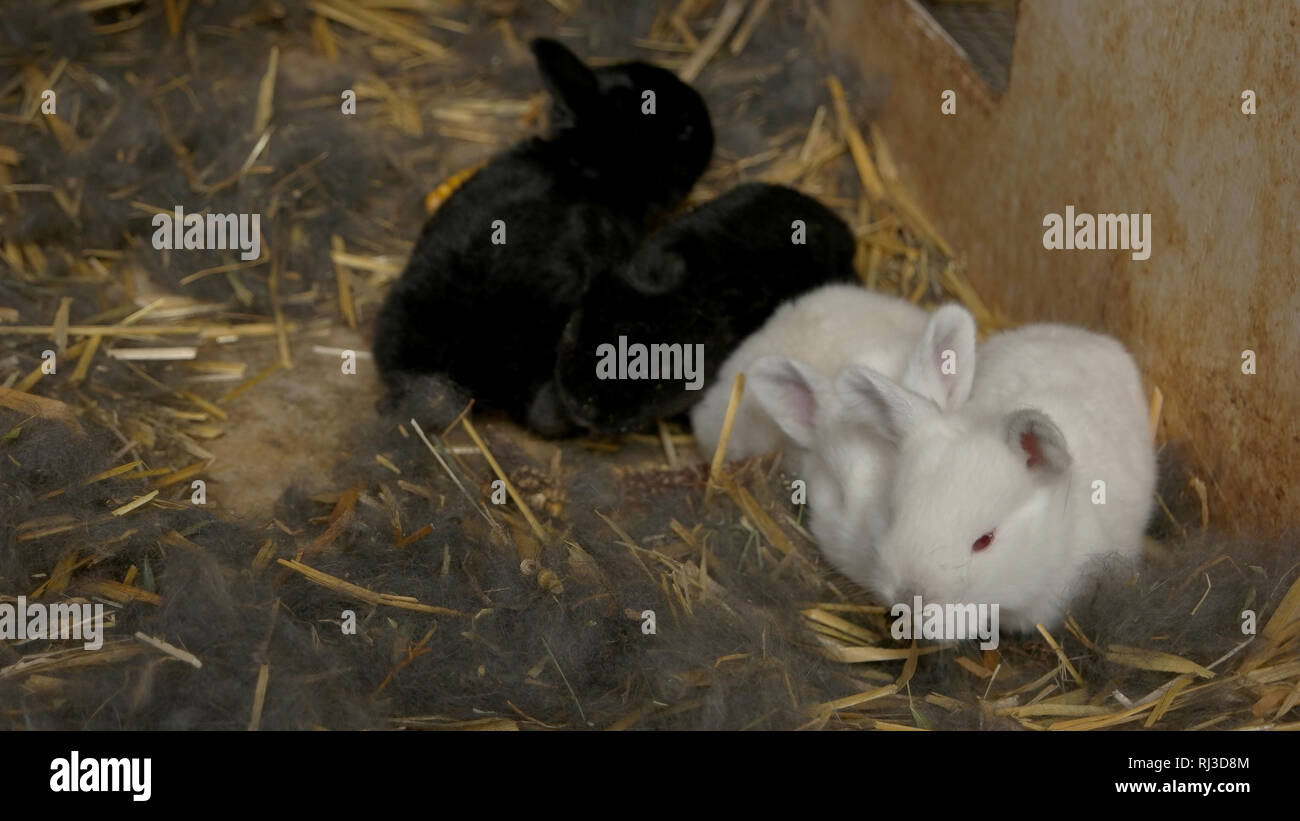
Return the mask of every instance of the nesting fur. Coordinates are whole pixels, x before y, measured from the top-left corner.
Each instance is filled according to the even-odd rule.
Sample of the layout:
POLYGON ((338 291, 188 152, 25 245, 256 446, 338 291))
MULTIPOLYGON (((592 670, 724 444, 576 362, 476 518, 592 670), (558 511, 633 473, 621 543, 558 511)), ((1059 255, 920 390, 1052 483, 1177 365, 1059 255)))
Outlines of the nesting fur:
MULTIPOLYGON (((2 416, 0 429, 22 428, 3 440, 0 581, 6 593, 32 595, 61 559, 92 559, 46 600, 104 599, 92 585, 139 569, 134 585, 162 599, 115 603, 105 652, 80 651, 55 641, 0 646, 0 684, 11 728, 239 728, 249 726, 263 664, 268 675, 257 725, 264 728, 469 726, 476 722, 521 727, 786 728, 904 723, 935 727, 1009 727, 1039 719, 1016 689, 1061 664, 1039 637, 1004 638, 990 667, 971 644, 919 657, 913 674, 906 673, 907 643, 889 639, 889 616, 869 612, 870 600, 832 572, 787 517, 800 514, 770 462, 737 463, 735 479, 786 532, 797 553, 788 557, 755 536, 728 493, 706 502, 703 468, 618 470, 592 463, 557 469, 532 463, 500 429, 485 429, 487 444, 557 539, 538 544, 516 512, 490 502, 490 470, 446 447, 463 436, 440 438, 425 395, 365 430, 356 455, 337 467, 339 493, 315 500, 289 492, 275 512, 284 529, 256 530, 219 521, 172 492, 173 508, 146 506, 119 518, 104 514, 146 490, 147 483, 127 477, 82 484, 108 462, 112 443, 93 427, 79 438, 59 422, 2 416), (826 658, 823 641, 840 648, 860 644, 800 614, 837 614, 878 637, 872 645, 902 650, 897 661, 855 666, 826 658), (447 609, 434 615, 370 604, 310 581, 277 559, 304 564, 355 585, 447 609), (193 653, 203 664, 197 670, 131 638, 137 631, 193 653), (898 693, 837 710, 830 704, 898 681, 898 693), (413 433, 410 412, 451 469, 444 469, 413 433), (401 485, 368 454, 382 453, 403 471, 401 485), (30 535, 64 522, 76 526, 51 535, 30 535), (646 633, 646 610, 655 611, 655 634, 646 633), (433 531, 398 547, 427 522, 433 531), (343 630, 349 609, 356 617, 356 633, 343 630)), ((1070 608, 1085 643, 1065 630, 1054 631, 1094 703, 1118 712, 1170 681, 1174 674, 1141 670, 1115 648, 1138 647, 1210 665, 1243 643, 1241 609, 1250 608, 1265 625, 1298 575, 1296 543, 1233 542, 1208 536, 1176 541, 1137 572, 1102 576, 1070 608)), ((1185 727, 1218 716, 1227 727, 1250 723, 1271 688, 1245 680, 1169 712, 1159 726, 1185 727)), ((1216 676, 1280 663, 1261 636, 1213 668, 1216 676)), ((1049 698, 1079 689, 1064 671, 1049 698)))

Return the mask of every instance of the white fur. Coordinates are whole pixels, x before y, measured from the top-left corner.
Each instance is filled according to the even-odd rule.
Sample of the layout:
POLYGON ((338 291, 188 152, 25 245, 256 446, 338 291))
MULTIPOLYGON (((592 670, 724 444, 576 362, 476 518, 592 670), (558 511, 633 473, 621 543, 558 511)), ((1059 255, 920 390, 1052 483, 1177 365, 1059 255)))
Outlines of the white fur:
POLYGON ((896 450, 871 426, 845 417, 831 378, 845 366, 872 368, 945 405, 966 399, 974 369, 975 330, 973 317, 960 306, 948 305, 931 314, 901 299, 850 285, 825 286, 784 305, 724 363, 717 380, 691 414, 697 441, 706 458, 715 450, 736 372, 746 371, 747 380, 728 444, 729 459, 781 450, 790 457, 790 469, 806 482, 812 532, 825 556, 844 574, 860 580, 872 565, 870 549, 888 525, 888 491, 896 450), (963 364, 955 374, 938 374, 936 361, 948 350, 963 364))
POLYGON ((891 492, 892 520, 858 581, 872 588, 891 605, 917 594, 936 603, 998 603, 1002 625, 1021 632, 1058 624, 1079 584, 1102 556, 1138 557, 1153 501, 1156 461, 1149 433, 1148 408, 1137 367, 1125 348, 1112 338, 1065 325, 1038 324, 999 334, 981 347, 970 400, 948 411, 880 374, 860 369, 848 369, 835 383, 847 411, 895 441, 899 456, 891 492), (1031 468, 1021 435, 1028 434, 1041 457, 1031 468), (988 548, 975 553, 971 544, 989 530, 996 534, 988 548), (1106 504, 1093 504, 1094 480, 1105 481, 1106 504))
MULTIPOLYGON (((796 359, 829 378, 847 364, 860 364, 899 379, 907 359, 925 327, 927 312, 906 301, 855 285, 837 284, 816 289, 780 306, 760 329, 749 336, 724 362, 715 380, 691 412, 693 432, 702 457, 711 458, 717 446, 736 373, 748 370, 756 360, 770 355, 796 359)), ((733 460, 784 449, 789 438, 758 404, 751 383, 742 396, 728 444, 727 457, 733 460)))

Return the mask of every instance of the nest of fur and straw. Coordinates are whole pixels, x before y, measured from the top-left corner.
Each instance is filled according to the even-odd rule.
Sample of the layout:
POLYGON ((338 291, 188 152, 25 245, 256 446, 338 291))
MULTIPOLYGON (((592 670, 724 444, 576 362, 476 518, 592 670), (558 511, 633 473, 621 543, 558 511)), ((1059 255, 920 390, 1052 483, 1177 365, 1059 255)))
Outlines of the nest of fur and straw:
MULTIPOLYGON (((255 420, 252 398, 301 385, 304 360, 339 354, 339 329, 366 329, 418 232, 426 192, 433 208, 475 164, 536 128, 543 104, 525 47, 528 36, 561 34, 584 56, 652 59, 699 83, 717 120, 718 156, 691 198, 699 203, 749 178, 796 186, 838 210, 856 231, 863 284, 928 305, 955 298, 972 310, 984 334, 1012 324, 975 294, 955 253, 903 187, 881 133, 864 123, 873 92, 824 47, 826 20, 816 4, 742 0, 667 0, 613 13, 576 2, 125 2, 86 1, 5 13, 0 58, 13 77, 0 87, 0 440, 0 600, 104 602, 109 624, 101 651, 72 642, 0 642, 0 725, 9 728, 1031 728, 1296 728, 1300 723, 1300 589, 1295 542, 1214 537, 1205 484, 1167 450, 1149 562, 1137 573, 1104 576, 1058 631, 1004 639, 998 651, 892 641, 887 614, 818 556, 779 460, 712 461, 676 422, 632 437, 545 442, 430 388, 381 416, 370 393, 351 396, 353 429, 338 444, 325 493, 290 484, 268 514, 250 518, 191 503, 192 481, 211 475, 222 439, 255 420), (188 211, 263 213, 263 256, 246 262, 230 251, 154 252, 149 217, 179 203, 188 211), (340 115, 340 88, 357 91, 357 116, 340 115), (44 89, 58 91, 57 115, 39 113, 44 89), (1258 613, 1258 634, 1242 635, 1241 611, 1258 613), (43 350, 58 352, 58 374, 42 373, 43 350)), ((278 452, 224 454, 262 471, 278 470, 278 452)))

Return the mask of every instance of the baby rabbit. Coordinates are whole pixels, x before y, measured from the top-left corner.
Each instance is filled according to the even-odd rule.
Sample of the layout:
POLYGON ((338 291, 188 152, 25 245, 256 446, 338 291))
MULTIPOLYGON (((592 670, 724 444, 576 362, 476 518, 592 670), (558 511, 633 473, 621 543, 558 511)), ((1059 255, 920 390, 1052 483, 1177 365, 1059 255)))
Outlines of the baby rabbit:
POLYGON ((543 80, 552 98, 551 135, 530 138, 494 158, 451 195, 426 223, 404 273, 392 287, 376 321, 374 355, 382 377, 395 394, 412 374, 442 374, 472 393, 483 404, 509 411, 545 431, 563 432, 568 424, 556 414, 559 403, 536 396, 555 371, 555 343, 591 277, 624 264, 650 225, 685 197, 712 157, 713 133, 707 109, 700 95, 668 71, 636 61, 591 70, 560 43, 540 38, 531 44, 543 80))
POLYGON ((660 230, 617 275, 595 279, 565 329, 559 345, 555 384, 560 401, 574 420, 595 433, 630 432, 688 409, 700 395, 695 391, 711 383, 720 364, 744 338, 760 326, 783 300, 826 282, 853 279, 854 236, 842 220, 818 202, 788 187, 747 183, 699 207, 660 230), (650 378, 614 379, 602 362, 616 346, 631 351, 633 345, 679 345, 684 367, 672 369, 669 355, 662 355, 662 366, 650 378))
MULTIPOLYGON (((870 367, 897 380, 902 377, 905 364, 924 333, 930 314, 906 300, 851 284, 832 284, 817 288, 781 305, 759 330, 750 335, 723 363, 714 382, 690 412, 696 444, 707 459, 716 449, 736 373, 746 370, 749 381, 740 401, 726 452, 732 460, 783 449, 792 441, 757 398, 751 369, 757 360, 771 356, 789 357, 813 369, 828 381, 842 368, 853 363, 870 367)), ((954 305, 942 310, 966 312, 954 305)), ((973 342, 973 318, 969 323, 973 342)))
POLYGON ((739 368, 747 371, 746 387, 738 409, 727 451, 731 457, 784 449, 796 477, 805 480, 813 534, 823 554, 844 574, 861 582, 874 565, 872 550, 889 525, 889 491, 898 450, 872 427, 846 415, 831 380, 843 366, 875 368, 942 408, 952 408, 964 401, 975 366, 976 328, 972 315, 958 304, 943 305, 930 314, 901 299, 850 286, 827 286, 785 306, 724 365, 724 376, 692 414, 697 441, 708 457, 715 448, 730 391, 730 378, 739 368), (757 353, 764 355, 747 365, 744 360, 757 353))
POLYGON ((1149 432, 1148 411, 1137 367, 1125 348, 1112 338, 1065 325, 1037 324, 1002 333, 982 346, 969 399, 948 410, 883 374, 861 367, 849 367, 836 379, 836 391, 847 414, 870 425, 898 448, 898 465, 890 493, 891 523, 872 553, 874 560, 856 579, 874 589, 887 603, 910 602, 914 594, 938 604, 998 604, 1001 623, 1018 632, 1059 623, 1070 600, 1097 560, 1110 554, 1129 559, 1138 557, 1153 498, 1156 460, 1149 432))

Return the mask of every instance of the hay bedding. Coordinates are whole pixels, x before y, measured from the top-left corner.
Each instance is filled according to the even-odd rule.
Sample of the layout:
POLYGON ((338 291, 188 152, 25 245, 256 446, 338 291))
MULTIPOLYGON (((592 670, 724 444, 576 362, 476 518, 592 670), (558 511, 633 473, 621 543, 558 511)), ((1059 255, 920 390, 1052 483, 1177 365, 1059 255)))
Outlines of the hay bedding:
POLYGON ((421 199, 440 182, 535 128, 541 100, 522 43, 535 34, 559 34, 588 56, 653 58, 696 78, 718 121, 719 156, 693 198, 703 200, 744 178, 792 183, 842 211, 861 237, 860 270, 867 284, 928 302, 956 297, 973 309, 985 332, 1008 324, 965 284, 958 259, 899 185, 884 141, 857 126, 872 98, 821 46, 825 22, 815 4, 690 0, 602 10, 576 3, 29 3, 0 22, 0 254, 0 600, 105 601, 109 625, 103 650, 84 651, 77 642, 0 642, 0 725, 9 728, 1088 728, 1295 727, 1300 717, 1300 588, 1295 541, 1226 541, 1208 528, 1203 483, 1166 449, 1151 561, 1138 574, 1104 576, 1057 633, 1004 639, 998 653, 893 642, 882 610, 828 570, 809 541, 780 464, 770 457, 711 471, 678 424, 619 440, 543 442, 432 387, 379 414, 372 381, 328 379, 318 360, 364 344, 364 332, 421 223, 421 199), (179 204, 188 212, 263 214, 263 258, 243 262, 235 251, 154 251, 148 219, 179 204), (1260 634, 1248 641, 1238 628, 1243 608, 1259 613, 1260 634), (210 505, 190 504, 192 479, 209 478, 210 505), (357 116, 339 114, 341 88, 357 90, 357 116), (38 113, 44 88, 57 90, 58 116, 38 113), (40 354, 59 351, 58 374, 41 375, 40 354), (643 633, 645 610, 656 612, 656 634, 643 633), (356 634, 343 633, 344 610, 355 612, 356 634), (492 503, 494 479, 509 500, 492 503))

